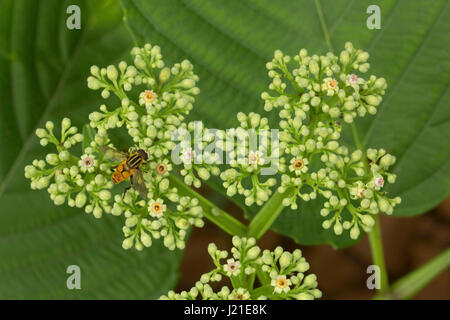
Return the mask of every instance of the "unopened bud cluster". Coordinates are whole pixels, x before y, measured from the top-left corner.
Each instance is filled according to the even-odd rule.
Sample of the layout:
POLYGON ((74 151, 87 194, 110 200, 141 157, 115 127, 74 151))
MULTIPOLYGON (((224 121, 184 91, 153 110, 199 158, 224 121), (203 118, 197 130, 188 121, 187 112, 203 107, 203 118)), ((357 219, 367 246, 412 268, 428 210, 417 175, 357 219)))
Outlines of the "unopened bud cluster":
POLYGON ((216 268, 209 272, 202 275, 200 279, 191 290, 178 293, 171 291, 159 299, 186 300, 184 299, 194 300, 198 299, 207 300, 253 300, 260 299, 309 300, 321 297, 321 292, 317 287, 317 278, 314 274, 304 275, 309 268, 309 265, 298 249, 291 253, 286 251, 279 247, 272 251, 268 250, 261 251, 254 238, 242 238, 234 236, 232 242, 231 257, 227 251, 218 249, 213 242, 207 248, 216 268), (223 287, 217 293, 212 290, 211 283, 221 281, 224 277, 229 278, 233 288, 223 287), (255 285, 256 277, 261 285, 255 285))

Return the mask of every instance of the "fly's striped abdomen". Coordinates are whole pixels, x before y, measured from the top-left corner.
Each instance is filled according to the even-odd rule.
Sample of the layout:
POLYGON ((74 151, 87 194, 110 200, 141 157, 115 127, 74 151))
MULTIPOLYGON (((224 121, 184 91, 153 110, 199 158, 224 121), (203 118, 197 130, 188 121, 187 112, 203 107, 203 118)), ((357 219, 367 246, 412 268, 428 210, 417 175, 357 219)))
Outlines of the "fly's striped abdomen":
POLYGON ((126 160, 125 160, 117 166, 114 172, 112 177, 112 181, 116 184, 117 184, 124 180, 129 178, 134 173, 136 169, 132 168, 128 165, 126 160))
POLYGON ((143 159, 141 155, 137 153, 134 153, 127 158, 126 163, 130 169, 138 169, 141 165, 143 163, 143 159))

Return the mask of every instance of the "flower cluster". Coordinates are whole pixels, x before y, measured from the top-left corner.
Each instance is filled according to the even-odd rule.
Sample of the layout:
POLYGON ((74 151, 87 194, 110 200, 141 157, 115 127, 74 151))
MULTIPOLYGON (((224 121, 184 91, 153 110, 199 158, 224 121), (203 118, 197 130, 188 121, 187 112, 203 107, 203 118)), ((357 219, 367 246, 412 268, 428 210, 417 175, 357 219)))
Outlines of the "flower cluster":
MULTIPOLYGON (((68 205, 72 207, 85 208, 86 213, 92 213, 95 217, 100 218, 103 212, 111 213, 111 206, 109 202, 111 198, 111 194, 110 190, 113 186, 109 173, 109 165, 98 154, 93 151, 96 149, 90 146, 85 148, 84 154, 79 157, 71 153, 72 147, 83 141, 83 135, 79 133, 76 127, 71 125, 70 119, 64 118, 61 123, 61 136, 58 140, 53 131, 54 127, 54 123, 49 121, 45 124, 45 128, 40 128, 36 130, 36 134, 40 139, 41 145, 45 146, 49 143, 55 145, 56 149, 58 153, 50 153, 46 155, 45 160, 34 160, 31 165, 25 166, 25 176, 31 180, 31 189, 47 189, 55 205, 61 205, 67 201, 68 205)), ((96 147, 96 142, 92 140, 92 145, 96 147)), ((102 142, 99 137, 97 141, 102 142)))
POLYGON ((357 150, 350 152, 348 148, 340 144, 342 126, 341 121, 352 123, 356 117, 363 117, 368 113, 374 115, 386 89, 386 80, 372 76, 365 79, 359 74, 369 71, 368 53, 354 48, 351 43, 346 43, 344 50, 337 56, 331 53, 321 56, 315 55, 309 56, 304 48, 292 59, 277 49, 272 61, 267 64, 268 74, 272 81, 269 86, 271 93, 263 92, 261 96, 265 103, 264 107, 267 112, 278 108, 280 133, 280 153, 282 157, 280 169, 282 176, 278 191, 286 194, 282 204, 297 210, 299 200, 306 201, 315 200, 319 194, 325 201, 320 214, 328 219, 323 222, 323 227, 327 229, 332 226, 335 233, 339 236, 345 230, 350 230, 351 238, 356 239, 360 234, 360 228, 370 232, 375 220, 369 215, 381 212, 391 214, 396 204, 400 203, 400 197, 390 199, 384 190, 385 182, 394 184, 396 176, 387 171, 395 162, 395 157, 380 149, 357 150))
POLYGON ((227 251, 219 250, 213 242, 208 246, 208 251, 216 267, 215 269, 202 275, 200 279, 191 290, 178 293, 171 291, 159 299, 183 300, 187 299, 194 300, 198 298, 205 300, 223 300, 290 299, 306 300, 320 298, 322 294, 318 288, 317 277, 313 274, 305 275, 304 273, 309 269, 309 265, 298 249, 291 253, 286 251, 279 247, 272 251, 267 250, 261 251, 254 238, 241 238, 234 236, 232 240, 233 245, 230 258, 227 251), (218 292, 214 292, 210 283, 220 281, 224 277, 228 278, 232 285, 232 289, 226 286, 222 287, 218 292), (261 285, 255 285, 256 277, 261 285))
MULTIPOLYGON (((81 135, 68 118, 63 119, 61 126, 61 136, 59 140, 53 133, 54 126, 53 122, 47 122, 45 129, 38 129, 36 133, 42 145, 54 144, 58 153, 49 153, 44 160, 35 160, 25 168, 25 176, 31 180, 31 188, 36 189, 47 189, 56 205, 60 205, 67 201, 69 206, 81 208, 99 218, 105 213, 117 216, 123 214, 125 218, 123 248, 127 249, 133 246, 139 250, 152 244, 152 239, 163 238, 165 246, 172 250, 176 248, 184 249, 187 229, 191 226, 203 227, 202 208, 196 198, 180 197, 176 189, 170 186, 168 176, 173 169, 174 164, 168 155, 175 145, 172 139, 173 133, 180 127, 185 126, 182 122, 191 109, 194 98, 200 91, 195 85, 199 78, 193 72, 193 65, 187 59, 170 68, 165 66, 159 47, 146 44, 143 48, 132 48, 133 64, 129 65, 125 61, 103 68, 91 66, 91 75, 87 80, 88 88, 101 91, 101 96, 105 99, 109 99, 112 93, 118 98, 119 104, 108 108, 105 103, 89 115, 90 122, 81 135), (127 155, 143 149, 149 158, 138 169, 143 175, 131 171, 132 186, 136 188, 127 191, 125 182, 122 189, 115 188, 111 177, 116 167, 126 160, 127 155), (133 146, 124 152, 118 151, 111 142, 109 130, 125 127, 133 146), (71 148, 79 142, 83 142, 82 155, 77 155, 71 148), (137 187, 137 180, 141 180, 143 186, 137 187)), ((127 180, 128 176, 122 176, 122 180, 127 180)))
POLYGON ((219 176, 223 181, 223 185, 227 190, 227 195, 231 197, 238 193, 245 197, 245 203, 248 207, 255 203, 261 205, 268 200, 272 192, 271 188, 276 185, 276 179, 272 177, 266 178, 265 181, 261 181, 264 175, 274 174, 278 169, 279 163, 278 159, 279 155, 279 147, 277 139, 272 139, 272 137, 267 118, 262 117, 258 114, 252 112, 247 115, 241 112, 237 114, 237 119, 240 123, 239 127, 226 131, 226 137, 225 150, 228 158, 233 159, 229 162, 230 168, 223 171, 219 176), (264 173, 264 170, 269 170, 273 170, 269 173, 264 173))

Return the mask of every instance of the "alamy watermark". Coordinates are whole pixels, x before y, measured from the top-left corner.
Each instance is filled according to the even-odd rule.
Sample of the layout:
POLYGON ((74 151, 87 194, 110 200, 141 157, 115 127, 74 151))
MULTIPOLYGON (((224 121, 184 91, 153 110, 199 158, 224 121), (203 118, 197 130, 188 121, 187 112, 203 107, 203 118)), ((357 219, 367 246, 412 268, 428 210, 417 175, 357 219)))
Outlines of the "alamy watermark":
POLYGON ((381 11, 379 6, 377 5, 371 5, 367 7, 366 13, 371 15, 367 18, 366 22, 366 25, 368 29, 381 29, 381 11))
POLYGON ((225 164, 243 166, 251 166, 260 169, 260 175, 275 175, 278 171, 280 156, 279 133, 278 129, 265 130, 245 129, 240 127, 225 130, 213 129, 205 129, 201 121, 194 121, 193 130, 181 128, 173 132, 172 139, 176 144, 171 153, 171 157, 174 164, 225 164))
POLYGON ((69 15, 66 20, 66 25, 69 30, 77 29, 77 30, 81 29, 81 11, 79 6, 75 5, 69 5, 66 10, 66 13, 71 15, 69 15))
POLYGON ((369 265, 367 268, 366 273, 371 275, 367 278, 366 284, 368 289, 372 290, 375 289, 380 289, 381 287, 381 274, 380 267, 377 265, 369 265))
POLYGON ((77 265, 71 265, 67 267, 66 272, 66 273, 71 275, 66 279, 66 285, 69 290, 73 290, 75 289, 80 290, 81 288, 81 270, 79 266, 77 265))

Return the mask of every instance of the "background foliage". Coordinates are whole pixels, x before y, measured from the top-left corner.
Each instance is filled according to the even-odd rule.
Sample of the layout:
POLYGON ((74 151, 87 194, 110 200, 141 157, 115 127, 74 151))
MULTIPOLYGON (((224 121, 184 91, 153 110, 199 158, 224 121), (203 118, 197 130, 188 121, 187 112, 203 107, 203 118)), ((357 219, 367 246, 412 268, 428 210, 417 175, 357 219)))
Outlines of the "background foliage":
MULTIPOLYGON (((225 129, 236 125, 235 114, 239 111, 256 111, 268 117, 276 124, 277 113, 264 113, 260 96, 269 81, 264 67, 276 48, 293 55, 302 47, 313 53, 325 53, 330 45, 337 53, 348 40, 370 53, 371 73, 385 77, 388 83, 388 91, 377 115, 358 120, 358 130, 365 147, 383 147, 398 158, 394 171, 399 177, 389 191, 402 197, 404 203, 395 210, 394 215, 407 216, 421 214, 437 204, 450 193, 450 132, 449 57, 450 17, 449 2, 445 0, 423 1, 390 0, 376 1, 381 8, 381 30, 368 30, 366 8, 374 1, 250 0, 176 0, 68 1, 0 0, 0 207, 0 298, 155 298, 175 285, 182 251, 170 252, 157 243, 142 252, 124 251, 121 247, 121 219, 107 216, 98 221, 76 209, 53 206, 45 191, 32 193, 23 175, 23 167, 35 158, 41 158, 45 153, 34 136, 34 129, 49 119, 57 121, 68 115, 80 126, 86 122, 87 114, 100 105, 101 99, 86 87, 86 78, 91 64, 106 65, 126 58, 133 44, 128 28, 137 43, 150 42, 161 46, 166 61, 170 64, 185 58, 190 59, 199 77, 201 91, 190 118, 205 121, 206 126, 225 129), (82 270, 82 291, 67 291, 65 268, 71 264, 79 264, 82 270), (68 30, 65 26, 67 5, 80 4, 82 15, 82 30, 68 30), (127 26, 122 23, 123 11, 127 19, 127 26), (330 36, 329 46, 325 40, 325 34, 330 36), (319 21, 323 14, 325 28, 319 21)), ((352 244, 349 238, 333 236, 331 232, 322 229, 318 202, 301 206, 297 213, 286 209, 274 225, 275 230, 303 244, 329 243, 338 248, 352 244)), ((212 181, 213 188, 224 191, 217 182, 212 181)), ((254 209, 247 211, 248 218, 255 214, 254 209)), ((346 138, 350 145, 352 140, 349 134, 346 138)))

